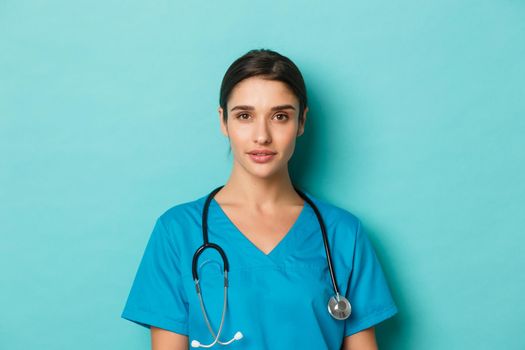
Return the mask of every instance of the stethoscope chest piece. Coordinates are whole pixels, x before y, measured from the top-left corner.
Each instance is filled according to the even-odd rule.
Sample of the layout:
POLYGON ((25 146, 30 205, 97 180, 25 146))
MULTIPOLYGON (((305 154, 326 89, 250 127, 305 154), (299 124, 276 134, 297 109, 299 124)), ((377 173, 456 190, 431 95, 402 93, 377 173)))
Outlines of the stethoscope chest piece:
POLYGON ((345 297, 338 294, 339 295, 333 296, 329 299, 328 306, 328 310, 331 316, 338 320, 345 320, 350 316, 351 312, 351 306, 349 302, 345 297))

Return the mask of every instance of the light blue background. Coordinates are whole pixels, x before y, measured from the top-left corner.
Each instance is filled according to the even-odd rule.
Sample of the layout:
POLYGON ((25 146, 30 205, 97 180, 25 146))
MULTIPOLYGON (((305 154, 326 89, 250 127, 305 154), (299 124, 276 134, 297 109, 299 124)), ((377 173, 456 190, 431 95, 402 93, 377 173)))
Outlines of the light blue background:
POLYGON ((365 1, 361 2, 175 1, 5 1, 0 2, 0 281, 0 349, 146 349, 150 344, 147 330, 119 318, 156 216, 173 205, 198 198, 227 180, 231 164, 226 137, 221 135, 216 112, 220 82, 230 62, 252 48, 271 48, 291 57, 303 71, 309 92, 311 112, 291 165, 297 183, 321 198, 352 211, 361 218, 381 260, 401 312, 376 330, 381 349, 524 349, 525 185, 525 98, 525 2, 517 0, 479 1, 365 1))

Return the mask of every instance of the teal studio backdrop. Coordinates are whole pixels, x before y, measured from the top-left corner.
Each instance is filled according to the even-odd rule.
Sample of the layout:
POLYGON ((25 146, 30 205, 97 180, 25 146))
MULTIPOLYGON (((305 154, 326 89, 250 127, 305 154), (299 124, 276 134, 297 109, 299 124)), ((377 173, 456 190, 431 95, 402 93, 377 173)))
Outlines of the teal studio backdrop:
POLYGON ((217 110, 221 78, 232 61, 252 48, 270 48, 289 56, 303 70, 310 98, 310 112, 305 134, 300 138, 290 168, 295 182, 312 193, 360 216, 383 266, 399 309, 398 315, 376 327, 381 350, 525 349, 524 316, 525 268, 525 137, 525 19, 525 2, 516 0, 480 1, 283 1, 37 1, 5 0, 0 3, 0 285, 0 349, 148 349, 149 331, 119 317, 156 217, 171 206, 200 197, 227 180, 232 161, 226 138, 220 133, 217 110))

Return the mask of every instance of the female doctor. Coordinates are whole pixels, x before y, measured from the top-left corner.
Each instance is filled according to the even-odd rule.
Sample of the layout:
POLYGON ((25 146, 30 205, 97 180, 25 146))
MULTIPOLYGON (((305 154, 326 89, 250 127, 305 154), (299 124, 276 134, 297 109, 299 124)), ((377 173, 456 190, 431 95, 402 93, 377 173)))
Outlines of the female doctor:
POLYGON ((348 211, 317 198, 295 186, 290 179, 288 163, 294 152, 296 139, 303 134, 308 110, 306 88, 301 72, 291 60, 274 51, 262 49, 250 51, 231 64, 222 81, 218 112, 221 131, 228 138, 233 154, 233 165, 227 184, 209 190, 196 200, 178 204, 168 209, 157 218, 140 263, 121 317, 150 329, 152 350, 178 350, 192 348, 225 348, 251 350, 310 349, 343 349, 362 350, 377 349, 373 326, 394 315, 397 311, 379 262, 358 218, 348 211))

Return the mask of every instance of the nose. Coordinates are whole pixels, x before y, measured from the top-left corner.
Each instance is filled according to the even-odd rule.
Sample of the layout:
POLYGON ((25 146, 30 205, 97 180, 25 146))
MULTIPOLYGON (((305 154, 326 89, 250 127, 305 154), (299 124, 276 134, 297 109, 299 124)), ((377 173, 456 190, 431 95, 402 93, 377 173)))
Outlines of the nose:
POLYGON ((255 136, 255 142, 261 144, 266 144, 271 142, 271 136, 270 129, 268 125, 267 120, 263 118, 260 118, 256 124, 254 132, 255 136))

